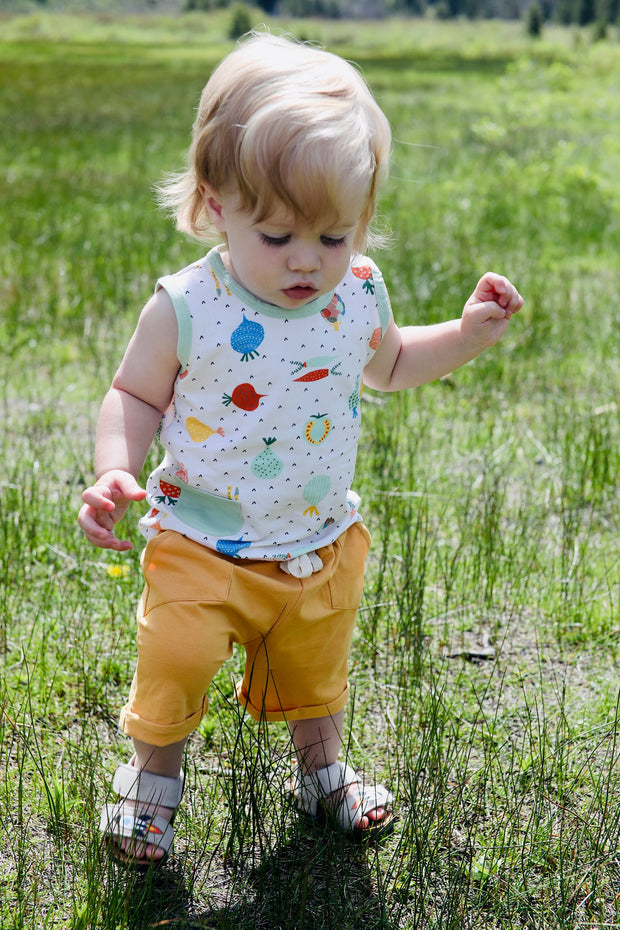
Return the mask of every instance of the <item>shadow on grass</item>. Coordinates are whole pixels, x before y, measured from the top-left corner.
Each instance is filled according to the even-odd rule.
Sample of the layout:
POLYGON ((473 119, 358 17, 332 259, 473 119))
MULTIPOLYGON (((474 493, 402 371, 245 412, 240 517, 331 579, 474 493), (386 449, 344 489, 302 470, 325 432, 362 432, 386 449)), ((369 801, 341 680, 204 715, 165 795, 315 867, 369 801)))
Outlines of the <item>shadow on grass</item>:
POLYGON ((102 910, 109 921, 115 913, 114 922, 105 925, 140 930, 165 926, 177 930, 332 930, 397 930, 389 918, 380 891, 378 864, 373 846, 356 845, 340 834, 301 824, 292 828, 290 838, 267 852, 253 865, 249 856, 246 866, 239 860, 229 865, 214 858, 202 866, 187 859, 173 859, 163 868, 142 874, 122 872, 108 884, 102 910))

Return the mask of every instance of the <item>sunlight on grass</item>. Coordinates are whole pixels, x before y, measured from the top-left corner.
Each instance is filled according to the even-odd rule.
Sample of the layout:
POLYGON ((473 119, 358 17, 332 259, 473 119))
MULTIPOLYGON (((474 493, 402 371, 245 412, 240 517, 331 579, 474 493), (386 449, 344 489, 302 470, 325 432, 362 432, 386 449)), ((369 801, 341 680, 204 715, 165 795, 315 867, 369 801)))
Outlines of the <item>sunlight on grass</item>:
POLYGON ((582 928, 616 926, 620 918, 620 798, 617 665, 620 612, 618 477, 620 470, 619 386, 620 172, 619 109, 620 46, 614 41, 593 46, 585 33, 549 28, 540 44, 528 40, 517 23, 278 23, 359 61, 395 127, 394 167, 380 210, 395 244, 378 255, 399 322, 426 323, 456 315, 486 266, 509 274, 527 303, 501 345, 448 378, 408 395, 383 397, 367 390, 356 482, 374 539, 351 661, 352 702, 347 750, 352 763, 393 788, 401 820, 383 847, 362 849, 298 820, 287 798, 292 752, 286 732, 245 718, 234 703, 232 683, 243 663, 238 652, 213 683, 210 713, 190 744, 174 859, 159 873, 140 877, 115 868, 100 845, 96 827, 115 764, 130 754, 116 723, 135 665, 134 609, 140 593, 138 506, 125 527, 136 548, 121 558, 89 549, 74 523, 82 489, 91 479, 94 423, 99 403, 156 277, 183 266, 200 254, 153 206, 151 186, 183 159, 193 109, 210 68, 229 47, 227 12, 202 17, 130 19, 34 15, 2 21, 0 111, 9 130, 0 140, 3 377, 0 497, 0 728, 3 776, 0 785, 0 923, 3 928, 339 928, 582 928))

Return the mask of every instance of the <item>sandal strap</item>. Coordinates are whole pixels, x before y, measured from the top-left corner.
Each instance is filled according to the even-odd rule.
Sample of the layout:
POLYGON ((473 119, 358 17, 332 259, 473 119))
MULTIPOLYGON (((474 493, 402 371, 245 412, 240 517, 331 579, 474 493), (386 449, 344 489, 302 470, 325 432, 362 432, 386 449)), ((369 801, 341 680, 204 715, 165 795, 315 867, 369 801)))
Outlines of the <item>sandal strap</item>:
POLYGON ((104 805, 101 816, 100 825, 100 830, 102 834, 118 839, 127 837, 164 850, 165 854, 169 854, 174 838, 174 828, 171 822, 163 815, 137 809, 127 810, 124 799, 113 804, 104 805))
POLYGON ((178 807, 182 796, 184 784, 184 778, 182 773, 178 778, 172 778, 137 769, 132 764, 120 764, 116 770, 113 781, 113 787, 120 798, 163 807, 174 808, 178 807))
POLYGON ((295 793, 297 803, 300 808, 313 816, 317 814, 319 805, 335 791, 342 790, 342 799, 329 810, 340 826, 348 831, 356 828, 363 817, 369 812, 379 807, 390 809, 393 802, 393 795, 382 785, 366 785, 353 768, 341 762, 337 762, 308 774, 297 765, 295 793))
POLYGON ((299 764, 295 767, 295 795, 298 807, 307 813, 316 816, 319 803, 335 791, 341 789, 358 779, 356 772, 349 766, 341 762, 337 762, 312 772, 305 772, 299 764))

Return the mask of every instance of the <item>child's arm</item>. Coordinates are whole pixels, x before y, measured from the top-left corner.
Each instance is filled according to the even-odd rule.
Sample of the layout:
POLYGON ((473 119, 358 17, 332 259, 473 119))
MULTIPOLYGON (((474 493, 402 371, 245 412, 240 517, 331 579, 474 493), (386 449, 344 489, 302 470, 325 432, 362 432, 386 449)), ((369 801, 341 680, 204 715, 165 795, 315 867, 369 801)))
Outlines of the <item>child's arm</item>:
POLYGON ((399 328, 392 320, 377 352, 364 371, 364 381, 369 387, 383 391, 393 391, 423 385, 443 376, 471 360, 486 348, 495 344, 507 329, 511 316, 521 308, 523 301, 516 289, 505 277, 488 272, 482 277, 465 305, 461 319, 428 326, 411 326, 399 328))
POLYGON ((123 551, 132 547, 130 542, 117 539, 114 532, 115 526, 125 513, 131 501, 143 500, 146 494, 137 481, 162 415, 172 399, 173 385, 179 366, 176 351, 178 332, 174 310, 167 294, 161 289, 146 305, 110 389, 104 398, 98 422, 95 455, 96 483, 84 491, 78 521, 87 538, 95 546, 123 551))

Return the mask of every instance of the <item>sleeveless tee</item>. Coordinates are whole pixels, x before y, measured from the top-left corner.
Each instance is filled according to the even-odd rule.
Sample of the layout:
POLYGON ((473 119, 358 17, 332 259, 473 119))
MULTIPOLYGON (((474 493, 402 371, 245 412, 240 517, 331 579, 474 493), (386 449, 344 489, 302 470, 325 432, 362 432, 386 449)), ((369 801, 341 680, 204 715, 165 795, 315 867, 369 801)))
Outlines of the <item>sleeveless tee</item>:
POLYGON ((217 247, 197 263, 156 282, 168 292, 177 315, 179 372, 175 381, 173 401, 163 417, 158 436, 166 456, 147 481, 148 512, 139 523, 146 539, 168 528, 229 556, 255 559, 288 560, 330 544, 359 517, 359 498, 351 489, 360 431, 363 370, 378 348, 391 316, 388 296, 380 271, 368 258, 356 256, 338 288, 293 311, 259 301, 228 274, 217 247))

